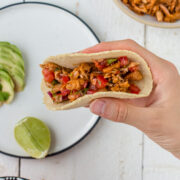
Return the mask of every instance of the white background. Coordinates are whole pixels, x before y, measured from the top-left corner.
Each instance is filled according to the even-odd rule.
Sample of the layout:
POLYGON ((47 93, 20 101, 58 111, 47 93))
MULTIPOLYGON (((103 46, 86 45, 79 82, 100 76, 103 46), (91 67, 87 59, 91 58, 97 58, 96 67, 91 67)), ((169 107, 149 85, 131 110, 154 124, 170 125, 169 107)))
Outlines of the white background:
MULTIPOLYGON (((26 177, 32 180, 111 180, 180 180, 180 161, 154 143, 136 129, 126 125, 109 122, 108 120, 102 119, 96 127, 88 137, 74 148, 62 154, 42 160, 28 160, 13 158, 0 154, 0 176, 10 175, 26 177)), ((97 34, 101 41, 109 41, 129 38, 133 39, 143 46, 160 56, 170 61, 179 66, 180 54, 180 29, 162 29, 145 26, 131 19, 122 13, 114 4, 112 0, 43 0, 44 2, 48 2, 56 4, 70 10, 87 22, 97 34)), ((22 2, 19 0, 0 0, 0 7, 15 2, 22 2)))

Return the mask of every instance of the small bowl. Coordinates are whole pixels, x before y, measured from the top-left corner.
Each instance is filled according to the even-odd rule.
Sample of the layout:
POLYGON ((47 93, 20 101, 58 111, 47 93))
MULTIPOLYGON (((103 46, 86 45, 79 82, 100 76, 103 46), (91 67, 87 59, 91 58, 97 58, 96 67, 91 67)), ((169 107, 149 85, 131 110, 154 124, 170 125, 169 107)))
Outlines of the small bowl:
POLYGON ((165 28, 180 28, 180 20, 179 20, 175 22, 170 23, 162 22, 158 22, 155 17, 153 17, 149 15, 142 15, 142 16, 137 14, 131 10, 120 0, 114 0, 115 4, 126 14, 137 21, 141 22, 141 23, 156 27, 165 28))

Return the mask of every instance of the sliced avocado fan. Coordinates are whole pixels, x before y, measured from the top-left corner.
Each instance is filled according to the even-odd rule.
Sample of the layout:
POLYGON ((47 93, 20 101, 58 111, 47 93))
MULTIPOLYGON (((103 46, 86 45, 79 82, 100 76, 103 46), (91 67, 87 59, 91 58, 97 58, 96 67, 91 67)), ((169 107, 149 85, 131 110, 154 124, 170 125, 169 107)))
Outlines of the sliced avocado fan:
POLYGON ((22 58, 22 53, 21 52, 15 45, 11 44, 8 42, 6 42, 0 41, 0 46, 2 46, 7 47, 11 49, 21 56, 22 58))
POLYGON ((6 72, 2 70, 0 70, 0 105, 1 103, 5 103, 9 104, 11 101, 12 103, 12 101, 14 97, 14 84, 9 74, 6 72))
POLYGON ((22 91, 24 88, 25 83, 24 81, 25 77, 24 66, 24 61, 21 52, 16 46, 11 44, 8 42, 0 42, 0 69, 6 71, 11 77, 14 83, 15 87, 15 91, 22 91))

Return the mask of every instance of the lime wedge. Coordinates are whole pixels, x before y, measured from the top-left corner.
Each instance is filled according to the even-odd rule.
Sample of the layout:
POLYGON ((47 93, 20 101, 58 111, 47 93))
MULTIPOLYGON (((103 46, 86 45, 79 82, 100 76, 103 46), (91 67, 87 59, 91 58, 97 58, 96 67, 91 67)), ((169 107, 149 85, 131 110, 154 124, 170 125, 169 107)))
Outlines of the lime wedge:
POLYGON ((25 117, 25 118, 18 122, 15 127, 14 131, 14 135, 17 142, 31 157, 39 159, 44 158, 48 153, 48 151, 50 147, 51 138, 49 129, 48 128, 43 122, 36 118, 32 117, 25 117))

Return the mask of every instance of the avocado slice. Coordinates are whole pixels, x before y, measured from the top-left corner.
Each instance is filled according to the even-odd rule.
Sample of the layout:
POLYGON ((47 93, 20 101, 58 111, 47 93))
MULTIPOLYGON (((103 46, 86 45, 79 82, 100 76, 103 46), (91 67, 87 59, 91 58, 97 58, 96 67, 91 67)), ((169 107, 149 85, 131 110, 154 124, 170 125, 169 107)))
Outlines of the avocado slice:
POLYGON ((14 63, 16 63, 24 72, 24 62, 22 58, 19 54, 14 51, 13 51, 9 48, 8 47, 4 47, 0 45, 0 55, 7 58, 8 59, 9 59, 14 63))
POLYGON ((19 63, 14 62, 11 57, 7 57, 7 55, 1 54, 1 51, 0 54, 0 64, 10 67, 10 69, 16 69, 22 76, 23 78, 24 76, 24 70, 17 64, 19 63))
POLYGON ((8 42, 0 42, 0 69, 5 71, 8 72, 14 82, 15 86, 15 91, 21 91, 24 89, 25 81, 24 83, 25 76, 24 67, 24 63, 21 52, 20 51, 16 46, 11 44, 8 42))
POLYGON ((9 73, 12 78, 13 81, 15 85, 15 91, 21 91, 23 90, 25 85, 24 80, 24 75, 21 74, 17 69, 10 66, 8 66, 4 64, 1 64, 0 62, 0 70, 3 70, 9 73))
POLYGON ((21 52, 17 47, 17 46, 14 45, 9 43, 10 42, 6 42, 0 41, 0 46, 8 47, 14 51, 22 57, 22 53, 21 52))
POLYGON ((4 102, 8 104, 14 99, 14 84, 10 76, 6 71, 0 70, 0 78, 1 88, 2 88, 0 92, 0 103, 4 102))

